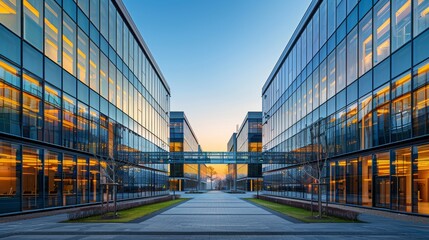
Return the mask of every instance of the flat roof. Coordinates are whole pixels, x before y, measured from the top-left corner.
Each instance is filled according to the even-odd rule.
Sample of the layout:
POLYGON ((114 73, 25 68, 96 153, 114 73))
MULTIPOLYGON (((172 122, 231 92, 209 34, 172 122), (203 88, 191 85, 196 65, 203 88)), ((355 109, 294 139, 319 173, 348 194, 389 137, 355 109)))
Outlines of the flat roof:
POLYGON ((282 53, 268 78, 265 83, 262 89, 262 97, 268 88, 279 70, 287 56, 292 49, 295 43, 303 30, 305 30, 304 28, 311 19, 310 18, 313 14, 313 12, 317 10, 317 7, 322 0, 312 0, 303 17, 299 23, 292 36, 282 53))
POLYGON ((183 119, 184 121, 188 126, 194 138, 198 144, 199 145, 200 145, 196 136, 186 116, 184 112, 185 111, 170 111, 170 119, 183 119))
POLYGON ((122 1, 123 0, 114 0, 114 1, 121 12, 123 17, 125 18, 124 20, 128 25, 130 27, 130 31, 132 32, 135 37, 137 41, 143 49, 145 53, 148 57, 157 74, 161 80, 168 93, 171 94, 170 89, 170 88, 161 71, 153 56, 150 51, 141 34, 135 24, 128 11, 122 1))
POLYGON ((248 112, 246 115, 246 116, 243 121, 237 133, 237 139, 240 134, 244 126, 249 119, 261 119, 261 124, 262 122, 262 112, 260 111, 251 111, 253 112, 248 112))

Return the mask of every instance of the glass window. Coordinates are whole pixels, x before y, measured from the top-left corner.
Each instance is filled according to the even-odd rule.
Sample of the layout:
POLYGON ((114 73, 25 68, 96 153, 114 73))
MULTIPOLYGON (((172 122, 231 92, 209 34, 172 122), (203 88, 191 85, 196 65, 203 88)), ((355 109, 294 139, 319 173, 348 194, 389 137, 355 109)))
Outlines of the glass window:
POLYGON ((0 55, 2 55, 12 61, 13 61, 18 64, 21 64, 21 42, 20 38, 15 35, 0 24, 0 37, 2 44, 0 44, 0 55))
POLYGON ((61 91, 55 88, 45 84, 45 95, 44 116, 45 120, 44 125, 44 131, 45 141, 56 144, 61 144, 60 136, 61 132, 61 123, 60 125, 61 119, 61 91))
POLYGON ((362 97, 359 101, 359 120, 358 118, 359 123, 360 149, 366 149, 372 146, 372 97, 369 93, 369 95, 362 97))
POLYGON ((88 170, 88 163, 87 159, 82 157, 78 157, 77 168, 77 182, 78 188, 77 203, 80 204, 88 203, 88 196, 89 192, 88 183, 88 174, 87 176, 88 170))
POLYGON ((345 40, 338 45, 337 50, 337 60, 336 58, 337 63, 337 67, 336 71, 337 75, 336 88, 338 89, 335 91, 339 92, 346 87, 346 83, 346 42, 345 40))
POLYGON ((76 171, 76 160, 74 156, 70 155, 64 154, 62 167, 63 167, 62 171, 63 183, 63 204, 64 206, 71 205, 75 205, 76 203, 76 178, 77 180, 76 171))
POLYGON ((372 155, 368 156, 360 157, 361 166, 362 170, 361 187, 362 195, 361 200, 361 204, 364 206, 372 207, 372 198, 373 193, 372 189, 373 189, 372 183, 373 177, 373 164, 372 155))
POLYGON ((413 121, 414 135, 419 136, 429 133, 429 85, 427 85, 429 81, 429 62, 426 62, 417 67, 414 73, 414 87, 415 89, 420 86, 425 84, 427 84, 423 87, 414 92, 414 100, 413 113, 414 123, 413 121))
POLYGON ((43 35, 43 1, 37 0, 23 0, 24 12, 24 39, 41 51, 42 51, 43 47, 43 39, 42 41, 43 35))
POLYGON ((413 197, 417 199, 414 200, 413 212, 424 214, 429 214, 429 209, 426 207, 429 203, 429 184, 426 182, 429 178, 429 145, 424 145, 416 147, 417 152, 417 156, 413 162, 413 197))
POLYGON ((116 102, 116 69, 114 65, 110 62, 109 63, 109 77, 108 75, 109 83, 109 98, 108 100, 113 104, 117 103, 116 102))
POLYGON ((313 53, 316 54, 318 52, 319 48, 319 10, 318 10, 313 17, 313 45, 313 53))
POLYGON ((350 13, 357 4, 358 0, 347 0, 347 13, 350 13))
POLYGON ((63 4, 63 8, 68 15, 69 16, 75 21, 77 20, 76 17, 77 10, 76 1, 74 0, 62 0, 63 4))
POLYGON ((100 0, 100 31, 101 33, 104 37, 106 40, 108 37, 108 33, 109 15, 109 0, 100 0))
POLYGON ((17 153, 19 153, 20 149, 18 145, 11 144, 4 141, 0 141, 0 170, 1 174, 0 183, 0 213, 17 212, 21 210, 20 201, 21 195, 20 191, 21 185, 21 161, 19 157, 17 157, 17 153))
POLYGON ((100 54, 100 95, 106 99, 109 99, 109 94, 108 87, 109 89, 108 74, 108 61, 107 57, 103 54, 100 54))
POLYGON ((97 29, 99 29, 100 17, 100 0, 90 0, 90 19, 91 21, 97 29))
POLYGON ((413 2, 414 8, 414 36, 416 36, 422 32, 429 27, 429 0, 414 0, 414 4, 413 2))
POLYGON ((360 0, 359 5, 359 19, 362 19, 372 7, 373 5, 373 0, 360 0))
POLYGON ((390 208, 391 198, 391 191, 390 168, 391 170, 390 161, 390 152, 384 152, 382 153, 375 154, 376 158, 376 163, 374 164, 375 172, 374 180, 375 182, 375 189, 374 193, 375 203, 375 207, 390 208))
POLYGON ((310 22, 307 26, 307 31, 306 29, 307 35, 307 47, 308 45, 307 54, 307 62, 308 64, 311 60, 313 56, 312 45, 313 42, 312 37, 312 22, 310 22))
POLYGON ((37 140, 42 140, 42 118, 43 120, 42 111, 42 100, 41 102, 42 90, 41 85, 39 80, 27 74, 23 74, 23 91, 24 89, 22 107, 23 117, 22 121, 23 135, 24 137, 31 138, 37 140))
POLYGON ((414 65, 428 58, 429 58, 429 44, 427 44, 429 41, 429 31, 427 31, 425 32, 416 38, 414 39, 413 50, 413 55, 414 65))
POLYGON ((377 66, 373 69, 373 82, 374 88, 377 88, 382 85, 391 80, 390 72, 390 68, 391 62, 390 64, 390 59, 387 59, 387 60, 383 62, 377 66))
POLYGON ((63 97, 63 120, 62 124, 63 128, 63 146, 71 148, 74 148, 75 144, 76 132, 75 127, 76 129, 76 111, 77 107, 76 100, 72 97, 68 95, 64 94, 63 97))
POLYGON ((394 51, 403 45, 411 39, 411 0, 392 0, 392 51, 394 51))
POLYGON ((373 117, 374 137, 374 146, 381 145, 390 142, 389 131, 390 123, 389 119, 390 115, 390 106, 389 102, 390 98, 390 88, 389 84, 387 84, 374 91, 373 101, 374 109, 373 117))
POLYGON ((0 23, 1 23, 12 31, 19 36, 22 34, 20 33, 21 27, 21 1, 19 0, 2 0, 2 1, 0 5, 0 23))
POLYGON ((360 164, 357 158, 353 158, 355 159, 351 159, 347 160, 346 173, 346 181, 347 199, 347 203, 354 204, 358 205, 359 203, 360 196, 359 187, 359 181, 360 175, 359 177, 360 164))
POLYGON ((419 136, 424 135, 429 133, 429 85, 425 85, 427 86, 421 88, 414 92, 413 121, 414 136, 419 136))
POLYGON ((396 98, 404 94, 409 92, 411 89, 411 74, 408 72, 392 80, 392 98, 396 98))
POLYGON ((347 135, 346 145, 347 143, 347 151, 350 152, 358 150, 359 145, 358 144, 358 123, 357 125, 358 119, 358 106, 356 102, 348 106, 347 111, 347 121, 346 125, 347 129, 346 131, 347 135))
POLYGON ((99 92, 99 74, 101 70, 99 68, 99 50, 97 46, 92 42, 90 42, 90 64, 89 62, 90 68, 90 86, 94 91, 99 92))
POLYGON ((89 55, 89 40, 85 33, 79 29, 78 32, 78 59, 77 72, 77 76, 79 80, 87 85, 89 85, 89 55))
POLYGON ((76 137, 77 135, 77 149, 84 151, 89 151, 89 107, 85 104, 79 101, 78 104, 77 128, 77 132, 76 137))
POLYGON ((392 70, 392 77, 396 77, 398 75, 411 68, 411 63, 412 59, 411 52, 411 43, 409 43, 393 54, 391 58, 392 63, 392 67, 391 72, 392 70))
POLYGON ((328 32, 328 38, 334 33, 336 26, 336 0, 325 0, 327 1, 328 17, 328 24, 327 28, 328 32))
POLYGON ((355 29, 351 31, 349 35, 347 37, 347 85, 351 84, 351 83, 357 79, 358 63, 358 49, 357 32, 357 28, 355 28, 355 29))
POLYGON ((118 55, 122 58, 123 56, 123 34, 124 36, 123 29, 124 23, 120 14, 117 14, 117 48, 116 47, 118 55))
POLYGON ((376 65, 384 59, 390 54, 390 0, 384 0, 377 3, 377 4, 374 8, 374 36, 375 34, 374 43, 374 47, 375 51, 374 58, 374 65, 376 65))
POLYGON ((0 131, 17 135, 20 135, 20 90, 5 83, 11 83, 19 87, 20 85, 20 74, 18 70, 12 66, 0 60, 0 107, 1 111, 0 124, 0 131))
POLYGON ((392 108, 391 133, 392 141, 397 141, 409 138, 411 137, 411 94, 409 93, 393 100, 392 103, 392 108))
POLYGON ((359 60, 360 64, 359 72, 359 76, 361 76, 365 73, 372 68, 372 16, 371 11, 370 13, 366 15, 359 25, 359 47, 360 45, 359 54, 359 60))
POLYGON ((428 83, 429 83, 429 59, 421 64, 415 67, 413 72, 414 78, 413 88, 415 89, 419 87, 428 83))
POLYGON ((45 3, 45 55, 58 64, 61 65, 61 24, 61 14, 62 12, 60 7, 52 0, 46 0, 45 3))
POLYGON ((89 185, 90 193, 89 198, 90 202, 99 202, 100 200, 100 191, 99 187, 100 181, 100 172, 99 168, 100 166, 98 160, 95 158, 90 158, 89 165, 89 185))
POLYGON ((89 16, 89 1, 87 0, 78 0, 78 5, 80 8, 85 14, 85 15, 89 16))
POLYGON ((116 18, 117 12, 115 7, 112 2, 113 1, 109 1, 109 43, 112 47, 116 49, 116 18))
POLYGON ((41 174, 42 174, 43 168, 42 162, 40 157, 40 153, 38 149, 27 147, 23 147, 22 154, 22 190, 23 194, 22 207, 23 210, 29 210, 41 208, 43 207, 43 182, 41 174))
POLYGON ((75 55, 76 49, 76 25, 65 13, 63 16, 63 68, 74 76, 76 73, 76 53, 75 55))
POLYGON ((337 27, 343 22, 347 14, 346 13, 346 0, 343 0, 339 2, 337 8, 337 27))
POLYGON ((313 109, 315 109, 319 106, 320 100, 319 88, 320 84, 319 79, 319 68, 318 68, 314 71, 313 76, 313 109))
MULTIPOLYGON (((116 84, 116 99, 117 107, 122 110, 124 111, 126 104, 123 102, 127 101, 127 98, 125 98, 126 94, 126 89, 128 86, 128 84, 123 84, 123 80, 122 76, 119 71, 117 71, 116 84)), ((126 83, 127 83, 126 79, 125 82, 126 83)))
POLYGON ((320 6, 319 8, 320 10, 320 43, 319 45, 321 46, 326 42, 327 38, 327 1, 323 1, 320 6))
POLYGON ((392 209, 402 211, 411 212, 412 204, 412 182, 411 175, 412 171, 411 158, 411 148, 404 148, 395 150, 395 158, 392 162, 392 174, 391 178, 392 186, 392 209))
POLYGON ((326 60, 322 62, 320 66, 320 104, 323 104, 327 99, 327 75, 326 60))
POLYGON ((56 207, 62 205, 62 194, 61 190, 62 186, 61 163, 60 154, 55 152, 49 151, 45 151, 44 167, 45 187, 44 192, 45 190, 45 207, 56 207))
POLYGON ((328 56, 328 78, 327 97, 329 99, 335 95, 336 81, 336 63, 335 59, 336 59, 335 55, 335 51, 328 56))

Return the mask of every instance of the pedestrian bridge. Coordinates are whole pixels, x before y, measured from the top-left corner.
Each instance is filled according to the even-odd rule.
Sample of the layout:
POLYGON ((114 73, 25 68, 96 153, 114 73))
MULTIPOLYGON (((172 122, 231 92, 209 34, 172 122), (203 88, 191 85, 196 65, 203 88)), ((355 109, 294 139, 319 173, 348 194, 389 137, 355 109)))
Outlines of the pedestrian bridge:
POLYGON ((315 159, 315 153, 309 152, 263 152, 140 152, 138 153, 125 153, 119 154, 115 159, 123 160, 137 164, 168 164, 175 163, 198 164, 295 164, 306 159, 315 159))

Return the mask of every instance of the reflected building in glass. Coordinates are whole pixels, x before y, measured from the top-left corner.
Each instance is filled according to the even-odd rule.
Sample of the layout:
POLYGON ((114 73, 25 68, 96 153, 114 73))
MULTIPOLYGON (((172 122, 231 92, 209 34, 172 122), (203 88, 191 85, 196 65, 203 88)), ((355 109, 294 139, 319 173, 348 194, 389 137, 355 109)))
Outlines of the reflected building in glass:
MULTIPOLYGON (((248 112, 243 122, 237 131, 237 133, 233 133, 227 145, 227 150, 230 152, 262 152, 262 112, 248 112)), ((228 164, 227 184, 230 189, 245 191, 255 191, 262 187, 262 164, 250 163, 248 164, 228 164)))
POLYGON ((133 158, 134 152, 165 152, 169 150, 169 111, 170 91, 168 85, 121 0, 2 0, 0 5, 0 215, 5 214, 101 202, 101 184, 105 182, 107 159, 123 162, 118 169, 118 199, 128 199, 167 194, 168 169, 166 164, 138 165, 133 158))
MULTIPOLYGON (((172 163, 170 165, 170 190, 185 191, 192 191, 205 190, 207 186, 207 168, 205 164, 194 164, 172 163)), ((170 152, 200 152, 202 151, 195 134, 184 112, 178 111, 172 111, 170 114, 170 152)))
MULTIPOLYGON (((388 209, 400 212, 429 214, 429 32, 429 0, 313 0, 265 84, 262 91, 263 105, 263 149, 267 152, 284 152, 299 153, 320 147, 312 136, 311 129, 323 122, 321 131, 324 141, 323 147, 329 159, 323 174, 328 188, 325 196, 330 202, 388 209)), ((297 198, 310 198, 312 180, 305 172, 300 162, 316 160, 297 158, 293 164, 264 166, 264 188, 268 194, 297 198)))

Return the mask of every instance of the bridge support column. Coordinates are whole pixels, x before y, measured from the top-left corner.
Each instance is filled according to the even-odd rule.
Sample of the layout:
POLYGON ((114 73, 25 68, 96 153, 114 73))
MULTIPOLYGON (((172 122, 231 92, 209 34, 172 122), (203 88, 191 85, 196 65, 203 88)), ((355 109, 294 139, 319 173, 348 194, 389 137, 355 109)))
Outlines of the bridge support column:
POLYGON ((237 191, 237 165, 235 162, 234 166, 233 181, 233 190, 236 191, 237 191))
POLYGON ((200 175, 201 172, 199 171, 201 171, 200 164, 198 164, 198 169, 197 184, 197 189, 195 190, 200 191, 201 180, 200 175))

